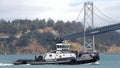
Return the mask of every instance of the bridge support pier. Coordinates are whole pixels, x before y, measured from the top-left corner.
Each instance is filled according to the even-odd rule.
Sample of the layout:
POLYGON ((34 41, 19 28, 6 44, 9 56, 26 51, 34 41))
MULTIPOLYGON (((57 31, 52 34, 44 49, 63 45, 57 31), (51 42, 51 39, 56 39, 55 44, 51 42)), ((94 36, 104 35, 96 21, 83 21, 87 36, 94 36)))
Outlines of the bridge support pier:
POLYGON ((87 28, 87 30, 91 30, 91 29, 94 29, 93 2, 86 2, 84 3, 84 52, 96 52, 96 50, 95 50, 95 35, 92 36, 92 37, 86 37, 86 33, 85 32, 87 28), (88 41, 88 40, 91 40, 91 41, 88 41), (92 42, 91 42, 92 41, 92 42))

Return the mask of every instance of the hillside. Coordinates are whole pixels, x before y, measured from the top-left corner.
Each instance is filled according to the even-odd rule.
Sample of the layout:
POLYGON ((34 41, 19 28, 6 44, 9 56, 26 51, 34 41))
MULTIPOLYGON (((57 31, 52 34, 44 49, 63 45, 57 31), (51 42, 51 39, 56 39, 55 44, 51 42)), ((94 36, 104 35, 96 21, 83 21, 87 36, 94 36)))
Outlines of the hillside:
MULTIPOLYGON (((10 54, 35 54, 44 53, 53 49, 55 49, 55 42, 51 40, 55 39, 54 38, 70 34, 76 33, 82 31, 83 31, 83 25, 79 22, 71 21, 73 22, 66 21, 68 22, 63 22, 62 20, 58 20, 56 23, 54 20, 50 19, 47 21, 44 19, 38 20, 40 19, 30 20, 25 19, 25 20, 18 19, 11 21, 6 21, 1 19, 0 22, 0 53, 3 54, 5 53, 10 54)), ((117 31, 112 31, 107 33, 98 35, 95 37, 96 41, 96 49, 98 52, 105 53, 120 53, 120 37, 120 33, 116 32, 117 31)), ((78 39, 70 40, 69 39, 71 46, 72 50, 82 51, 83 47, 83 43, 82 38, 76 38, 78 39)))

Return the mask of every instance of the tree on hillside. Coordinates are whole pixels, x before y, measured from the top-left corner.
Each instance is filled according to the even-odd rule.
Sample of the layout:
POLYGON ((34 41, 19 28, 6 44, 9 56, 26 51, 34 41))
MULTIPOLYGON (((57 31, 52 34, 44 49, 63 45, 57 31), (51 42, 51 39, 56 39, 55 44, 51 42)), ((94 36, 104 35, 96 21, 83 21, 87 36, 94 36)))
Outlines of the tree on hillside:
POLYGON ((49 19, 47 22, 47 26, 50 27, 54 27, 54 23, 55 23, 53 19, 49 19))
POLYGON ((42 29, 46 27, 47 27, 47 25, 45 19, 41 19, 43 20, 40 20, 38 24, 38 28, 42 29))
POLYGON ((53 28, 59 32, 62 37, 65 27, 64 28, 64 23, 61 19, 61 21, 58 20, 55 24, 55 26, 53 28))
POLYGON ((16 26, 15 26, 9 22, 5 22, 3 23, 4 22, 0 23, 0 33, 5 33, 12 34, 16 34, 17 32, 16 26))

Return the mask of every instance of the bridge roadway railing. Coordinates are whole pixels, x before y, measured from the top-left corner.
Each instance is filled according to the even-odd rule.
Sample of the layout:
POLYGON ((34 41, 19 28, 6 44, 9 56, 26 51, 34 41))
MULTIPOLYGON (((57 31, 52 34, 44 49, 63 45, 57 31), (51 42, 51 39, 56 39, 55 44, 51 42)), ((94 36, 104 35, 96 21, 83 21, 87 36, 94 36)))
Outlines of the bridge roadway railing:
MULTIPOLYGON (((115 24, 102 27, 96 28, 91 30, 87 30, 85 35, 88 36, 90 36, 104 33, 111 31, 117 30, 120 29, 120 23, 116 24, 115 24)), ((83 33, 85 32, 78 32, 80 33, 70 34, 72 35, 67 35, 63 37, 61 37, 61 40, 67 40, 76 38, 81 37, 83 37, 83 33)))

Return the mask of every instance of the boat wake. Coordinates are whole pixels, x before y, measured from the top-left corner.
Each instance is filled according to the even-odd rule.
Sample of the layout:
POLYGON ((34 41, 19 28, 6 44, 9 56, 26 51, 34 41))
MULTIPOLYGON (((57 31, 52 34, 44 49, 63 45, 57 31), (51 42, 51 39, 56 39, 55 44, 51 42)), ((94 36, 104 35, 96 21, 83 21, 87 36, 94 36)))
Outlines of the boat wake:
POLYGON ((14 64, 4 63, 0 63, 0 66, 12 66, 14 64))
POLYGON ((25 65, 29 65, 31 64, 27 64, 25 65))
POLYGON ((91 63, 89 63, 93 65, 97 65, 101 64, 97 61, 98 62, 91 63))

